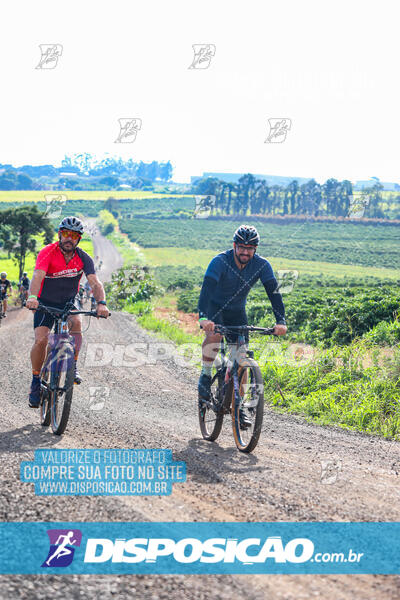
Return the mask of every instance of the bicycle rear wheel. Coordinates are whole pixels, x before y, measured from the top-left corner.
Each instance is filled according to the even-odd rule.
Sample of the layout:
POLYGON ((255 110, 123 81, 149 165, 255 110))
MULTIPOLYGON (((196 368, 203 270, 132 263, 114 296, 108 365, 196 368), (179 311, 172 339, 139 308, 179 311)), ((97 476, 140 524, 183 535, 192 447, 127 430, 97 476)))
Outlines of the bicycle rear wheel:
POLYGON ((250 453, 256 446, 260 436, 263 418, 264 406, 264 389, 262 375, 258 364, 250 358, 246 358, 242 363, 237 373, 234 374, 232 384, 230 388, 232 403, 232 425, 235 442, 238 449, 243 452, 250 453), (250 423, 245 427, 240 424, 240 410, 250 423))
POLYGON ((51 406, 51 426, 54 434, 61 435, 65 430, 69 417, 72 399, 74 380, 74 371, 73 348, 72 344, 65 343, 61 351, 56 348, 54 352, 58 355, 52 366, 50 408, 51 406))
POLYGON ((221 432, 224 414, 222 403, 223 385, 224 376, 222 371, 219 368, 213 367, 211 385, 211 392, 210 401, 204 401, 202 408, 199 407, 199 422, 202 435, 205 440, 210 441, 215 441, 221 432))

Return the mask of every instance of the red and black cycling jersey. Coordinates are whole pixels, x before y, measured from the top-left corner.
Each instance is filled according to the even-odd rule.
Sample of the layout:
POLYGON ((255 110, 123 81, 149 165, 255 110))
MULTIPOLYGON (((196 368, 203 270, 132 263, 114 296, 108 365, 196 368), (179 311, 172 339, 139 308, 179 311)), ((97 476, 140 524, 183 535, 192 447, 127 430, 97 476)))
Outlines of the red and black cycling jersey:
POLYGON ((12 288, 11 287, 11 284, 9 280, 7 279, 0 279, 0 294, 1 296, 5 296, 7 293, 8 289, 12 288))
POLYGON ((39 253, 36 262, 35 269, 45 271, 46 274, 41 286, 38 297, 45 305, 48 302, 54 304, 64 304, 75 297, 78 291, 79 283, 83 273, 86 275, 95 274, 95 270, 93 260, 85 251, 77 247, 73 256, 70 261, 66 263, 65 257, 59 246, 59 242, 55 242, 44 247, 39 253))

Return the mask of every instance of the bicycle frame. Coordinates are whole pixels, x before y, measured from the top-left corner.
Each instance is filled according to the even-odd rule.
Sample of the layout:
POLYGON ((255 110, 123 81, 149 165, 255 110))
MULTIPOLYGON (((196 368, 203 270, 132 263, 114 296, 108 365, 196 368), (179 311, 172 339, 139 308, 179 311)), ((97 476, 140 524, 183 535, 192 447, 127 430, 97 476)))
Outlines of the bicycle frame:
MULTIPOLYGON (((239 332, 236 347, 236 353, 232 364, 230 365, 226 354, 225 339, 223 336, 220 342, 220 347, 219 351, 222 357, 222 369, 225 369, 223 392, 216 408, 221 409, 225 399, 225 394, 226 388, 232 378, 235 380, 234 376, 239 372, 240 364, 237 359, 238 354, 243 354, 242 348, 244 348, 247 356, 249 357, 253 357, 253 352, 247 349, 247 346, 245 336, 243 332, 239 332)), ((218 332, 217 325, 215 331, 218 332)), ((229 410, 229 407, 225 408, 229 410)))
POLYGON ((68 369, 74 357, 74 337, 69 333, 68 318, 69 314, 76 314, 76 312, 70 312, 65 310, 62 314, 57 315, 47 307, 47 312, 53 313, 55 320, 53 327, 53 332, 50 333, 46 358, 43 366, 43 370, 50 368, 50 382, 48 386, 44 384, 47 388, 49 392, 59 391, 66 391, 62 388, 58 388, 57 383, 57 376, 60 370, 61 365, 61 372, 68 369))

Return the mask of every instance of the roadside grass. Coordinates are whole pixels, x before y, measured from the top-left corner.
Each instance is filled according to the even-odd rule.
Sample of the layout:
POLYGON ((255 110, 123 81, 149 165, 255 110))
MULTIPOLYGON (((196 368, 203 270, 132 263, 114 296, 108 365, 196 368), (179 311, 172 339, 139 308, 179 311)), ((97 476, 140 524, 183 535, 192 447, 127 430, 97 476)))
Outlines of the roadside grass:
POLYGON ((317 353, 313 358, 297 365, 283 356, 275 356, 265 360, 262 369, 265 386, 265 397, 268 404, 279 411, 298 414, 320 425, 337 425, 341 427, 400 440, 400 345, 393 348, 393 355, 379 360, 380 347, 376 347, 374 365, 367 367, 362 366, 366 358, 367 348, 362 342, 357 342, 345 348, 336 347, 317 353), (278 385, 283 393, 283 398, 279 392, 278 385))
MULTIPOLYGON (((126 302, 123 310, 136 316, 136 322, 142 327, 148 331, 157 334, 157 337, 173 342, 176 346, 176 350, 179 356, 179 362, 182 366, 189 365, 193 367, 201 367, 201 344, 202 338, 187 333, 175 324, 166 320, 157 318, 153 313, 153 306, 148 302, 138 302, 134 304, 126 302)), ((175 354, 174 358, 177 358, 175 354)))
POLYGON ((124 266, 132 264, 143 266, 146 264, 146 260, 142 250, 137 244, 131 242, 126 234, 123 234, 118 231, 114 231, 106 236, 115 246, 118 250, 122 257, 124 262, 124 266))

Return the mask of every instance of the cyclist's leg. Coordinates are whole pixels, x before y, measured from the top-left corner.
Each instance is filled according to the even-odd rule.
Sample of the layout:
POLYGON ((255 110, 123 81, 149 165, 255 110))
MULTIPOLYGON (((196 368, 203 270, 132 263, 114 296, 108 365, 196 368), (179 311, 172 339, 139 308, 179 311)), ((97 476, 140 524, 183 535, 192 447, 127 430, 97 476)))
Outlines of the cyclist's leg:
POLYGON ((41 369, 45 359, 46 355, 49 334, 50 332, 50 327, 41 325, 35 327, 35 340, 31 350, 31 355, 32 373, 39 375, 41 369))
MULTIPOLYGON (((212 367, 219 349, 221 339, 222 335, 211 332, 205 332, 205 337, 202 346, 202 370, 200 375, 198 387, 199 397, 208 400, 210 396, 212 367)), ((219 324, 223 325, 221 310, 210 302, 210 317, 213 322, 219 324)))
POLYGON ((40 371, 46 356, 47 347, 49 334, 53 321, 50 315, 46 315, 43 311, 37 310, 34 316, 34 325, 35 339, 34 344, 31 350, 32 378, 29 395, 29 406, 32 408, 38 408, 40 401, 40 371))
MULTIPOLYGON (((246 312, 244 308, 241 308, 233 310, 223 310, 223 320, 225 326, 234 326, 247 325, 248 323, 246 312)), ((226 338, 229 350, 229 359, 232 363, 236 356, 237 359, 240 365, 240 357, 237 352, 238 332, 230 332, 226 334, 226 338)), ((249 337, 247 331, 245 334, 246 350, 247 348, 249 337)))
MULTIPOLYGON (((219 346, 222 336, 212 332, 205 332, 205 337, 202 346, 202 358, 203 368, 210 368, 209 374, 211 373, 211 369, 219 349, 219 346)), ((223 316, 223 311, 211 301, 209 304, 210 314, 210 318, 215 324, 224 325, 223 316)))
POLYGON ((5 295, 3 301, 3 313, 6 314, 7 308, 7 295, 5 295))

